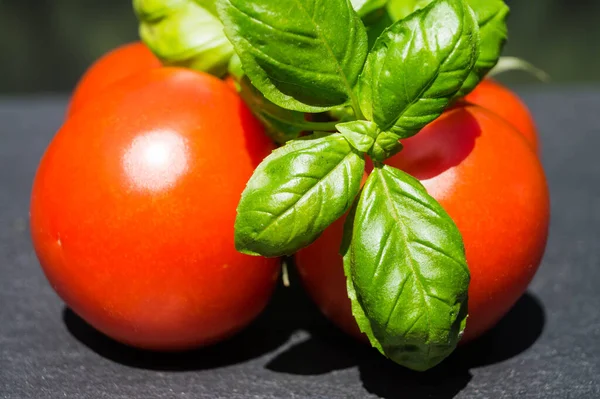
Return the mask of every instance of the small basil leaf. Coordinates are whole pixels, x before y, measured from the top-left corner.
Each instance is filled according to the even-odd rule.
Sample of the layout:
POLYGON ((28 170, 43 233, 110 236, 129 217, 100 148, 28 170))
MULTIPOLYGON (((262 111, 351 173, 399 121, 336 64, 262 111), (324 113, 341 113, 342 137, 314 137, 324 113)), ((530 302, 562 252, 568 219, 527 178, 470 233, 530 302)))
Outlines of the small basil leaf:
POLYGON ((233 44, 241 60, 246 74, 267 99, 284 108, 304 112, 320 112, 345 103, 354 98, 353 89, 364 64, 367 51, 367 37, 365 29, 349 0, 258 0, 249 2, 245 0, 219 0, 218 5, 219 14, 225 26, 225 32, 233 44))
POLYGON ((354 148, 360 152, 366 153, 377 162, 381 162, 399 152, 403 147, 399 141, 399 137, 396 133, 387 131, 383 133, 376 124, 370 121, 359 120, 343 123, 339 123, 335 126, 338 130, 354 148))
POLYGON ((361 330, 369 335, 373 345, 395 362, 415 370, 425 370, 438 364, 454 350, 463 332, 466 322, 469 276, 461 235, 452 220, 435 200, 429 196, 418 180, 395 168, 385 166, 375 168, 367 180, 358 200, 351 225, 347 224, 346 229, 351 231, 351 239, 345 238, 344 269, 350 281, 352 306, 361 330))
POLYGON ((310 140, 295 140, 276 150, 260 164, 249 181, 238 206, 235 228, 235 242, 237 250, 244 253, 271 257, 291 254, 315 240, 327 226, 343 215, 351 205, 359 189, 365 166, 365 158, 355 152, 346 140, 339 134, 332 134, 321 138, 310 140))
POLYGON ((226 74, 229 60, 233 54, 233 48, 223 32, 223 27, 220 21, 209 9, 214 9, 214 2, 206 1, 178 0, 134 0, 133 5, 140 24, 139 33, 142 40, 164 64, 185 67, 219 76, 226 74), (208 6, 209 10, 202 6, 208 6))
POLYGON ((453 96, 461 87, 475 64, 478 50, 478 29, 473 13, 463 0, 436 0, 428 6, 395 23, 386 30, 374 44, 359 80, 359 99, 362 111, 366 118, 375 122, 384 130, 391 130, 402 138, 409 137, 440 115, 449 103, 453 96))
POLYGON ((365 153, 369 151, 374 144, 377 137, 380 131, 376 124, 372 122, 363 120, 357 120, 352 122, 338 123, 336 126, 337 129, 356 150, 365 153))
POLYGON ((369 152, 369 156, 374 160, 378 162, 382 162, 386 159, 396 154, 402 150, 403 146, 399 141, 399 137, 396 133, 387 131, 388 132, 381 132, 377 137, 373 146, 369 152))
POLYGON ((280 144, 296 138, 305 130, 306 122, 304 113, 289 110, 280 107, 265 98, 261 92, 254 87, 245 75, 238 83, 240 95, 244 101, 250 108, 254 114, 262 123, 267 133, 271 139, 280 144))
POLYGON ((467 0, 467 2, 475 13, 480 33, 480 49, 478 57, 473 70, 458 94, 458 96, 464 96, 474 89, 479 82, 497 63, 507 39, 507 29, 506 20, 510 10, 503 0, 467 0))
POLYGON ((386 6, 388 0, 351 0, 351 3, 354 9, 360 17, 366 16, 373 12, 382 8, 386 6))

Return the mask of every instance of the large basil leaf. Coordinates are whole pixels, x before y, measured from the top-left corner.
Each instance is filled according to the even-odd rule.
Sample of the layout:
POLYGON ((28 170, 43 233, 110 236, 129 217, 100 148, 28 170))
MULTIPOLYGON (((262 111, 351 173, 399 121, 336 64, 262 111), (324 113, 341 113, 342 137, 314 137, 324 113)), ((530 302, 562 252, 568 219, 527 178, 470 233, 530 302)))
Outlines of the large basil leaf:
POLYGON ((219 0, 218 5, 219 14, 225 26, 225 32, 233 44, 252 83, 272 102, 287 109, 305 112, 320 112, 353 100, 353 90, 363 66, 367 51, 367 37, 365 29, 359 17, 353 9, 350 0, 219 0))
POLYGON ((506 20, 510 10, 503 0, 466 0, 473 10, 476 16, 480 33, 480 48, 478 57, 475 66, 457 96, 462 96, 467 94, 474 89, 477 84, 497 63, 507 38, 507 29, 506 20))
POLYGON ((223 27, 219 19, 210 11, 214 9, 214 1, 202 0, 134 0, 133 5, 140 24, 139 33, 142 40, 164 64, 185 67, 221 76, 226 73, 229 60, 234 53, 233 47, 223 32, 223 27))
MULTIPOLYGON (((466 0, 466 3, 471 7, 475 14, 480 31, 480 45, 479 54, 474 68, 469 75, 460 91, 457 93, 457 97, 467 95, 497 62, 507 38, 507 31, 506 20, 510 10, 503 0, 466 0)), ((414 12, 427 6, 433 0, 390 0, 387 7, 389 13, 395 21, 404 18, 414 12)))
POLYGON ((351 205, 359 189, 365 166, 364 157, 358 154, 340 134, 332 134, 321 138, 309 140, 295 140, 276 150, 260 164, 249 181, 238 206, 238 213, 235 225, 235 242, 237 250, 244 253, 271 257, 291 254, 315 240, 327 226, 343 215, 351 205))
POLYGON ((475 64, 478 51, 478 28, 473 13, 464 0, 436 0, 428 6, 395 23, 386 30, 375 43, 368 57, 365 68, 359 79, 359 96, 362 113, 369 119, 377 123, 382 130, 390 130, 402 137, 409 137, 440 115, 456 92, 460 89, 475 64))
POLYGON ((416 370, 425 370, 439 363, 453 351, 462 334, 466 323, 469 272, 466 263, 461 235, 452 220, 435 200, 429 196, 418 180, 395 168, 386 166, 373 169, 347 223, 343 248, 345 272, 347 276, 353 310, 360 327, 370 337, 372 345, 397 363, 416 370))

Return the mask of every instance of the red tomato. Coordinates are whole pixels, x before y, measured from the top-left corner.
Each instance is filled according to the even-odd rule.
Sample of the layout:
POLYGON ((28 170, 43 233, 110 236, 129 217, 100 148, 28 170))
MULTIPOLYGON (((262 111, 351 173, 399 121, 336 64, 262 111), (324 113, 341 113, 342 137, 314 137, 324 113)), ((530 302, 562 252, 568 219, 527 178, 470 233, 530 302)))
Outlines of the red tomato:
POLYGON ((69 119, 56 135, 42 159, 34 182, 31 203, 31 230, 34 247, 46 276, 60 297, 79 315, 97 329, 119 341, 138 347, 161 350, 179 350, 212 343, 234 334, 256 317, 268 301, 279 272, 279 260, 239 254, 234 247, 234 223, 238 200, 255 167, 274 147, 264 134, 263 129, 234 91, 215 77, 178 68, 160 68, 141 73, 126 80, 69 119))
POLYGON ((146 45, 140 42, 133 42, 117 48, 107 53, 97 60, 85 73, 78 83, 73 93, 67 115, 71 115, 92 98, 96 97, 99 93, 122 79, 150 69, 160 67, 161 63, 157 57, 150 51, 146 45))
POLYGON ((530 143, 536 152, 538 151, 538 137, 535 122, 529 110, 523 101, 511 90, 496 81, 489 79, 485 79, 469 94, 465 97, 465 101, 475 104, 492 111, 503 118, 516 128, 530 143))
MULTIPOLYGON (((543 170, 539 160, 526 141, 508 124, 491 112, 476 106, 461 106, 447 112, 412 138, 403 141, 404 150, 389 160, 389 164, 404 170, 421 180, 431 195, 437 199, 456 223, 463 236, 471 278, 469 293, 469 317, 463 343, 480 335, 497 323, 523 293, 537 270, 546 245, 549 216, 549 198, 543 170)), ((325 314, 344 330, 356 336, 361 335, 351 314, 341 256, 337 254, 342 235, 343 220, 338 220, 313 244, 297 253, 296 260, 301 277, 309 293, 325 314)))

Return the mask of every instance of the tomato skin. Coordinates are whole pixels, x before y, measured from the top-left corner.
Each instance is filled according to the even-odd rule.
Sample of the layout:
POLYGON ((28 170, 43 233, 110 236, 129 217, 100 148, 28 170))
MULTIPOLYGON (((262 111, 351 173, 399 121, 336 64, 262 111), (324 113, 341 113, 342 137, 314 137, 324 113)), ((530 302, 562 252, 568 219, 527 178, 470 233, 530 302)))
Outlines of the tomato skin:
POLYGON ((161 63, 157 57, 152 53, 146 45, 139 41, 122 45, 112 50, 102 56, 88 68, 77 84, 73 92, 67 113, 67 117, 71 115, 100 93, 119 81, 132 75, 151 69, 160 67, 161 63))
POLYGON ((473 104, 478 105, 491 111, 503 118, 522 134, 532 146, 536 152, 539 152, 539 146, 537 130, 535 122, 529 110, 524 102, 512 91, 505 86, 489 78, 483 80, 474 90, 465 97, 466 101, 473 104))
POLYGON ((52 286, 70 308, 98 330, 117 340, 137 347, 159 350, 181 350, 209 344, 234 334, 255 318, 267 303, 279 274, 279 260, 244 255, 235 251, 233 231, 238 199, 255 167, 274 147, 264 134, 262 127, 235 93, 221 81, 209 75, 176 68, 160 68, 147 71, 126 80, 69 119, 53 139, 41 161, 34 182, 31 200, 31 231, 34 247, 44 271, 52 286))
MULTIPOLYGON (((496 115, 480 107, 470 105, 458 107, 447 112, 412 138, 403 141, 404 149, 386 163, 404 170, 420 179, 431 195, 436 198, 456 223, 463 236, 471 279, 469 291, 469 316, 462 343, 476 338, 495 325, 524 292, 538 268, 546 245, 549 217, 549 197, 543 169, 536 155, 521 135, 496 115)), ((343 220, 338 220, 313 244, 297 253, 296 260, 300 275, 310 295, 331 320, 351 335, 365 339, 359 331, 351 314, 341 256, 337 254, 343 232, 343 220)))

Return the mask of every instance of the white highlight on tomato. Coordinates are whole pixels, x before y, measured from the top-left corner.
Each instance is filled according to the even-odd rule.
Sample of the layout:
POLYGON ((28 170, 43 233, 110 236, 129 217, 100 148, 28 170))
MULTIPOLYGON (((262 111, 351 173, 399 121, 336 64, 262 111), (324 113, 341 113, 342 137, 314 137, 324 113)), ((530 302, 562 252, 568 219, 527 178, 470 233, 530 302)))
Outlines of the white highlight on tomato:
POLYGON ((186 172, 188 165, 188 158, 186 140, 174 131, 162 130, 147 133, 134 139, 124 156, 124 166, 127 176, 135 187, 141 190, 159 191, 170 188, 176 183, 180 176, 186 172))

